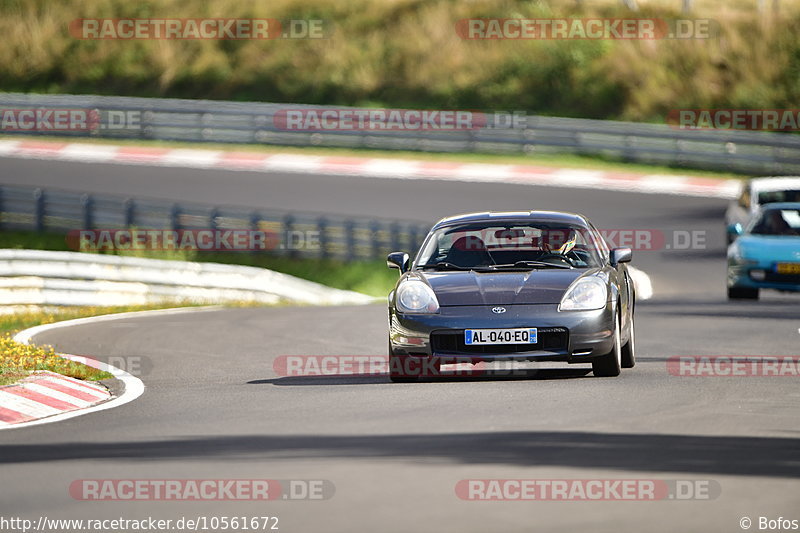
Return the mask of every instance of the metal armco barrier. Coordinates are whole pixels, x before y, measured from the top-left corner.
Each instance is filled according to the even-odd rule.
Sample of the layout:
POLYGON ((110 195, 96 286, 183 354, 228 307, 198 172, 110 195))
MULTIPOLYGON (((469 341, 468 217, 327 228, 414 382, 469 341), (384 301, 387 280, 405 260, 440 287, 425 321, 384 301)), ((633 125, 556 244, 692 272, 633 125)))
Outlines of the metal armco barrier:
POLYGON ((41 131, 3 128, 2 133, 38 134, 115 139, 139 139, 226 143, 247 143, 292 146, 311 146, 442 152, 486 152, 498 154, 543 153, 569 153, 613 158, 638 163, 709 169, 755 174, 785 174, 800 173, 800 135, 731 130, 681 130, 666 125, 535 116, 514 116, 508 113, 493 113, 484 115, 481 128, 455 131, 399 130, 380 131, 349 129, 330 131, 294 131, 285 127, 283 118, 287 110, 341 110, 350 108, 286 104, 74 95, 44 95, 1 93, 0 109, 75 109, 91 110, 92 122, 91 127, 41 131))
MULTIPOLYGON (((18 186, 0 186, 0 230, 18 230, 67 233, 71 230, 135 228, 139 229, 218 230, 254 230, 268 234, 266 253, 308 258, 329 258, 347 261, 384 258, 388 252, 399 249, 415 252, 428 229, 414 222, 343 217, 339 216, 254 210, 232 207, 167 202, 151 199, 115 197, 18 186)), ((256 251, 232 251, 232 253, 263 253, 260 249, 256 251)))

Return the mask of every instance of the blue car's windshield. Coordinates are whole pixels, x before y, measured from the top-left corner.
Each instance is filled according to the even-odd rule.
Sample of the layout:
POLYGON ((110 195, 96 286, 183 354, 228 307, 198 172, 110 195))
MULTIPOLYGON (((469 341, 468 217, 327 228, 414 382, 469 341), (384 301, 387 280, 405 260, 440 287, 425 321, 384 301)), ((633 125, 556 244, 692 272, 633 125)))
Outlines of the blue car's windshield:
POLYGON ((517 223, 501 223, 493 222, 444 227, 438 230, 427 240, 416 261, 417 268, 462 269, 515 269, 538 268, 585 268, 596 267, 602 264, 599 246, 592 232, 586 228, 572 225, 531 222, 517 223))
POLYGON ((772 203, 795 202, 800 202, 800 190, 781 190, 777 191, 763 191, 758 194, 758 202, 760 205, 764 205, 772 203))
POLYGON ((800 236, 800 208, 773 208, 766 210, 756 219, 752 223, 749 229, 749 233, 756 235, 781 236, 788 237, 796 237, 800 236))

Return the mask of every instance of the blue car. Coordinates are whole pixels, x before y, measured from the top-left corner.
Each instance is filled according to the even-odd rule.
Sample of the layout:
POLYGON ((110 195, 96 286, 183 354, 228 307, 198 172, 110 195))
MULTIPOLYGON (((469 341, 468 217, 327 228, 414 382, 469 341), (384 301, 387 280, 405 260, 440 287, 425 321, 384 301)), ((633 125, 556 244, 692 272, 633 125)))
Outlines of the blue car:
POLYGON ((777 203, 765 205, 752 217, 745 227, 737 223, 728 227, 729 235, 735 239, 728 249, 727 285, 728 299, 758 299, 760 289, 770 289, 796 292, 800 291, 800 202, 796 203, 777 203))

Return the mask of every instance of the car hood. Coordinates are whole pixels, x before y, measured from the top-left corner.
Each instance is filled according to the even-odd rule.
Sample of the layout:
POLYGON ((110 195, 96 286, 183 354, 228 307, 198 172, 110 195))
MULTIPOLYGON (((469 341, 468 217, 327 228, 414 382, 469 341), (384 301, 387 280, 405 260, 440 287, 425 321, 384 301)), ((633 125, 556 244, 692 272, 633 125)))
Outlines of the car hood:
POLYGON ((761 236, 757 235, 746 235, 737 239, 734 244, 742 257, 758 260, 781 262, 800 262, 800 237, 761 236))
POLYGON ((433 289, 441 306, 538 304, 558 304, 571 283, 581 275, 597 271, 578 270, 547 269, 521 272, 483 272, 465 271, 427 272, 421 273, 433 289))

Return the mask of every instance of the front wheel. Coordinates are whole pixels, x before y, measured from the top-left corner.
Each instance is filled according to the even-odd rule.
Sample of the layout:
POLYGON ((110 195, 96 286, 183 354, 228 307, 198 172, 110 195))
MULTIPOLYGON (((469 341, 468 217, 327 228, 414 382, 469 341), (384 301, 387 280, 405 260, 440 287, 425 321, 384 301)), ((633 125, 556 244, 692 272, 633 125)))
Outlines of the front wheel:
POLYGON ((394 383, 410 383, 416 381, 416 377, 409 376, 401 370, 403 367, 403 359, 392 355, 389 355, 389 366, 390 364, 389 375, 390 381, 394 383))
POLYGON ((592 367, 594 375, 598 377, 614 377, 619 375, 621 371, 622 359, 622 352, 620 344, 620 320, 619 311, 617 311, 615 318, 614 343, 610 352, 604 355, 599 357, 592 361, 592 367))
POLYGON ((629 341, 621 348, 621 368, 632 368, 636 365, 635 344, 634 321, 633 313, 631 314, 629 327, 630 331, 629 341))
POLYGON ((389 347, 389 377, 391 382, 398 383, 408 383, 417 381, 420 378, 435 378, 441 376, 441 361, 437 358, 411 357, 405 356, 403 357, 395 355, 390 344, 389 347))
POLYGON ((728 287, 727 291, 729 300, 738 300, 742 299, 749 300, 757 300, 759 296, 759 288, 728 287))
POLYGON ((405 373, 403 371, 403 363, 405 358, 401 358, 395 355, 390 342, 389 343, 388 351, 389 357, 389 377, 391 382, 398 383, 405 383, 412 382, 416 380, 414 377, 410 377, 405 373))

